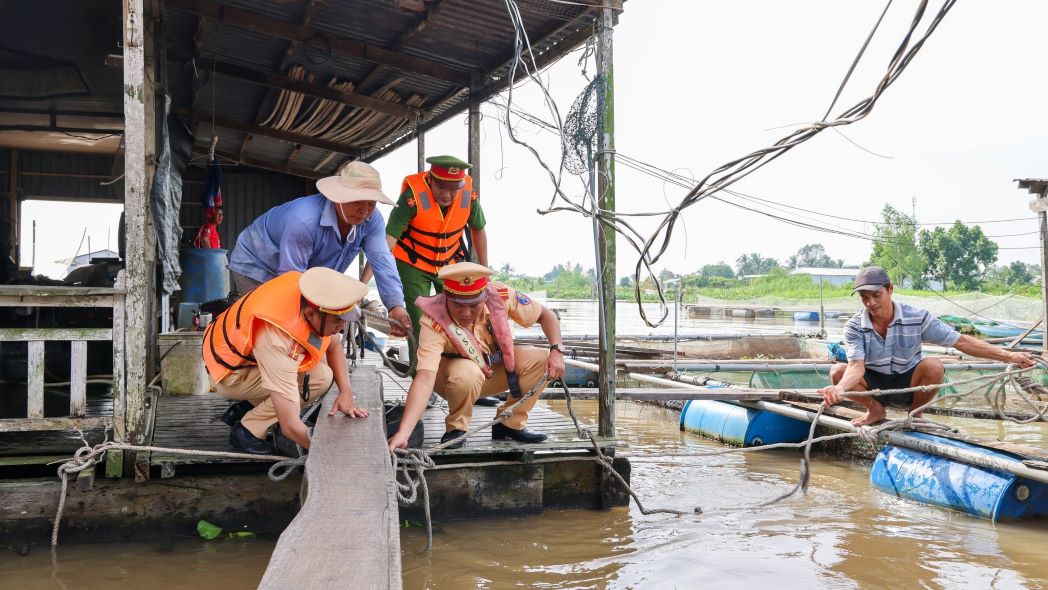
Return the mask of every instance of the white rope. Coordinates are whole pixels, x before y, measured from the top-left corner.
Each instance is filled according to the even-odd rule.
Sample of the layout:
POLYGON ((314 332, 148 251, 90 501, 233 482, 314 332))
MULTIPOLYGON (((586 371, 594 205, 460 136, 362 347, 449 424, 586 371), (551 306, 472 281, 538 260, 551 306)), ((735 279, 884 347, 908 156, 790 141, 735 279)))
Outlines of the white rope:
POLYGON ((89 445, 81 432, 81 438, 84 442, 84 446, 77 450, 71 458, 58 467, 57 473, 61 480, 60 497, 53 525, 51 541, 52 548, 57 546, 60 523, 63 516, 68 486, 69 475, 78 473, 93 467, 101 461, 103 456, 110 450, 119 451, 152 452, 180 455, 276 462, 269 470, 270 479, 277 481, 284 479, 297 466, 305 463, 305 457, 293 458, 275 455, 259 455, 243 453, 172 448, 138 445, 111 441, 107 440, 93 446, 89 445))

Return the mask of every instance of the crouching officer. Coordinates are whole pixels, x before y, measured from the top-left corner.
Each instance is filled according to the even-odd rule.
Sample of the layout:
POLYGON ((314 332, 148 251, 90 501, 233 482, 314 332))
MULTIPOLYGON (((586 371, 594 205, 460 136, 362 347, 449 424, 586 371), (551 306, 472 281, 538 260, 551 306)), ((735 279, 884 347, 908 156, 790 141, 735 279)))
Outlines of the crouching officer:
MULTIPOLYGON (((466 262, 446 266, 437 273, 444 282, 444 294, 428 297, 419 297, 416 302, 423 311, 417 358, 416 374, 410 387, 400 428, 389 440, 390 449, 405 448, 412 429, 424 411, 431 392, 435 391, 449 402, 449 410, 442 442, 457 439, 449 448, 461 448, 472 417, 473 402, 479 397, 509 390, 509 398, 497 409, 500 413, 538 385, 544 376, 552 380, 563 378, 564 369, 559 322, 551 310, 503 284, 489 281, 492 270, 477 264, 466 262), (509 319, 525 328, 538 323, 550 344, 549 350, 531 346, 514 346, 509 319)), ((528 414, 539 398, 540 390, 514 409, 512 415, 502 423, 492 426, 492 439, 508 438, 525 443, 537 443, 546 439, 548 435, 526 428, 528 414)))
POLYGON ((354 407, 353 394, 339 335, 347 320, 354 320, 360 312, 355 308, 368 292, 366 285, 332 269, 317 267, 301 272, 288 272, 264 283, 240 299, 213 321, 203 337, 203 357, 215 390, 225 398, 241 401, 233 405, 222 418, 233 428, 229 439, 231 446, 245 453, 272 454, 272 449, 265 439, 270 428, 278 422, 283 435, 307 449, 310 444, 308 431, 300 416, 302 404, 312 402, 327 391, 334 379, 339 392, 331 413, 341 411, 351 417, 366 417, 366 410, 354 407))

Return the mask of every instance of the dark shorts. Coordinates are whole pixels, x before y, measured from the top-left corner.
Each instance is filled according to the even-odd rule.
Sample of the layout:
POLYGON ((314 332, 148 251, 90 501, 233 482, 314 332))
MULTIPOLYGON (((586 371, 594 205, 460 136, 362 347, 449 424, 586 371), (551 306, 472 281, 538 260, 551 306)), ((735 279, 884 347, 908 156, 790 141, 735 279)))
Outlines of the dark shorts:
MULTIPOLYGON (((870 390, 876 389, 880 390, 899 389, 912 387, 912 377, 917 367, 916 365, 905 373, 893 374, 885 374, 866 369, 864 379, 870 390)), ((876 398, 882 405, 896 408, 907 409, 913 404, 913 392, 876 396, 876 398)))

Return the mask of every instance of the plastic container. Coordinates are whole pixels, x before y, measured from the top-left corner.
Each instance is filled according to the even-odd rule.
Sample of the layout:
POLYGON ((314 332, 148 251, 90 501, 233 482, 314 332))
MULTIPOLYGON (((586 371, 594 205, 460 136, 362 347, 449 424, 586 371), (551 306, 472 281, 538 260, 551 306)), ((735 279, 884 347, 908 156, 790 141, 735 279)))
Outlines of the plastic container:
POLYGON ((227 266, 227 250, 221 249, 194 248, 183 250, 180 254, 182 297, 184 302, 203 303, 228 297, 230 290, 230 281, 227 266))
POLYGON ((158 338, 161 369, 161 384, 165 395, 193 395, 207 393, 210 389, 210 382, 202 356, 203 332, 182 331, 160 334, 158 338))
MULTIPOLYGON (((872 468, 870 478, 873 485, 888 494, 969 514, 991 520, 1043 517, 1048 515, 1048 485, 1024 479, 1008 473, 968 464, 906 448, 887 445, 879 453, 872 468)), ((1020 461, 1015 457, 1000 451, 923 433, 906 433, 911 436, 1005 460, 1020 461)))
POLYGON ((731 444, 746 446, 754 446, 784 442, 798 442, 806 439, 810 427, 809 423, 761 410, 754 410, 727 402, 704 400, 689 400, 681 411, 680 428, 684 430, 731 444))

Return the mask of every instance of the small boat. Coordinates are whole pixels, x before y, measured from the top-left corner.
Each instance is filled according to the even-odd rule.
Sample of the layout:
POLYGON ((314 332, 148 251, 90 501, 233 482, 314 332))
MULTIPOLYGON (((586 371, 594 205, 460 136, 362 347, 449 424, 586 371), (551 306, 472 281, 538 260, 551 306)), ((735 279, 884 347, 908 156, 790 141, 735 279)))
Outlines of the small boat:
POLYGON ((819 312, 815 311, 794 311, 793 314, 793 319, 796 321, 819 321, 819 312))
MULTIPOLYGON (((1026 332, 1027 328, 991 321, 978 321, 972 322, 972 326, 981 334, 991 338, 1015 338, 1026 332)), ((1040 330, 1034 330, 1023 339, 1024 342, 1043 342, 1044 338, 1044 332, 1040 330)))

